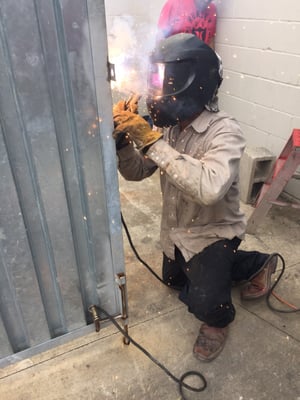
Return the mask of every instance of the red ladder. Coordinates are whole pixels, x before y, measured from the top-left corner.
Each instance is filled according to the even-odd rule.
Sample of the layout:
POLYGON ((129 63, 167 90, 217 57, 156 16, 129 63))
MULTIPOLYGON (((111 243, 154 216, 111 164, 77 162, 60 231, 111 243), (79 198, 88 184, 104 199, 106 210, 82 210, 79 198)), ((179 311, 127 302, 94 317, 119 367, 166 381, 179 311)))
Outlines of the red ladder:
POLYGON ((255 208, 247 223, 247 233, 254 234, 257 227, 273 205, 278 205, 282 206, 289 205, 296 208, 300 208, 300 203, 293 204, 277 200, 286 185, 295 173, 296 170, 300 163, 300 129, 294 129, 282 152, 276 161, 270 174, 266 181, 263 185, 259 193, 254 206, 255 208))

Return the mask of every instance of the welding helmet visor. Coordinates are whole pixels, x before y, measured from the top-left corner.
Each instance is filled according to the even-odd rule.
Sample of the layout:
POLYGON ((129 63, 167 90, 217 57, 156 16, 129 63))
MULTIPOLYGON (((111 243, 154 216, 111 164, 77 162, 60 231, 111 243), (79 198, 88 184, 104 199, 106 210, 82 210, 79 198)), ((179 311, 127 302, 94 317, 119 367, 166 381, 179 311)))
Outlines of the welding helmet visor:
POLYGON ((184 91, 189 87, 195 78, 196 73, 195 70, 195 60, 181 60, 174 62, 154 62, 150 63, 148 71, 148 95, 157 99, 164 97, 175 96, 184 91))

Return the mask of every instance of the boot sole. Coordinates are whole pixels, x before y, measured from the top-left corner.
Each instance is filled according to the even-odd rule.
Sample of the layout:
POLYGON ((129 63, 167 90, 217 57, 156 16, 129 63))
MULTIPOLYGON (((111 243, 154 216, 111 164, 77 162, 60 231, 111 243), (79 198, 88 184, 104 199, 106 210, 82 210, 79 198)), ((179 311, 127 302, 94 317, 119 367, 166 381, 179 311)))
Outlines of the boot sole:
MULTIPOLYGON (((277 266, 278 258, 276 255, 271 261, 272 262, 273 260, 273 264, 268 268, 266 279, 266 286, 260 290, 260 291, 255 294, 250 294, 248 295, 243 293, 243 290, 241 293, 241 299, 244 300, 251 300, 260 298, 266 295, 268 292, 271 286, 271 277, 276 271, 277 266)), ((258 273, 262 271, 265 267, 262 267, 258 273)))

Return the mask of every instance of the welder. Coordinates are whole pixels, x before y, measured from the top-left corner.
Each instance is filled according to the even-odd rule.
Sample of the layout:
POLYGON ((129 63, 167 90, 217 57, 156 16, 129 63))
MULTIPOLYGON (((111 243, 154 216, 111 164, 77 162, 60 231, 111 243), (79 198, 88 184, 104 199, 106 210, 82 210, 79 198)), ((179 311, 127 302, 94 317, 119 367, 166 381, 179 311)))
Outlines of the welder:
POLYGON ((164 282, 172 288, 179 291, 179 298, 201 323, 199 333, 193 348, 193 353, 200 361, 212 361, 223 349, 229 330, 229 326, 236 316, 231 296, 233 283, 241 283, 241 296, 243 300, 257 299, 267 294, 271 284, 271 276, 275 271, 278 259, 257 251, 246 251, 238 249, 245 235, 245 217, 240 208, 239 195, 239 164, 245 145, 245 140, 236 119, 210 105, 222 82, 221 65, 220 60, 214 50, 192 34, 180 33, 163 40, 157 44, 150 57, 148 84, 147 107, 154 124, 154 130, 135 110, 127 110, 122 100, 113 107, 115 129, 113 135, 116 140, 119 171, 126 180, 140 181, 150 176, 159 168, 163 200, 161 227, 161 244, 163 252, 162 273, 164 282))

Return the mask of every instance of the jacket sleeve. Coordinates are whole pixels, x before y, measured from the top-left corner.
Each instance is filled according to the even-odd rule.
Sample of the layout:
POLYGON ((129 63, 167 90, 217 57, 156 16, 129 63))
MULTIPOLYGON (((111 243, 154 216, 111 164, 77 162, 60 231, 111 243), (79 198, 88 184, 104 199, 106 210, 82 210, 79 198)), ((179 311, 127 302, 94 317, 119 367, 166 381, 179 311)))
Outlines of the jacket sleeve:
POLYGON ((152 145, 147 154, 168 176, 169 180, 186 195, 194 201, 206 206, 214 204, 224 197, 234 181, 238 180, 240 159, 242 155, 245 145, 245 140, 237 124, 231 123, 225 125, 223 129, 219 129, 213 136, 212 140, 206 146, 205 152, 201 159, 196 159, 186 154, 181 154, 170 146, 165 141, 161 140, 152 145))
POLYGON ((118 167, 119 171, 123 177, 127 180, 132 181, 139 181, 152 175, 157 169, 157 165, 147 156, 140 152, 136 150, 132 144, 129 144, 122 149, 117 152, 118 162, 118 167))

